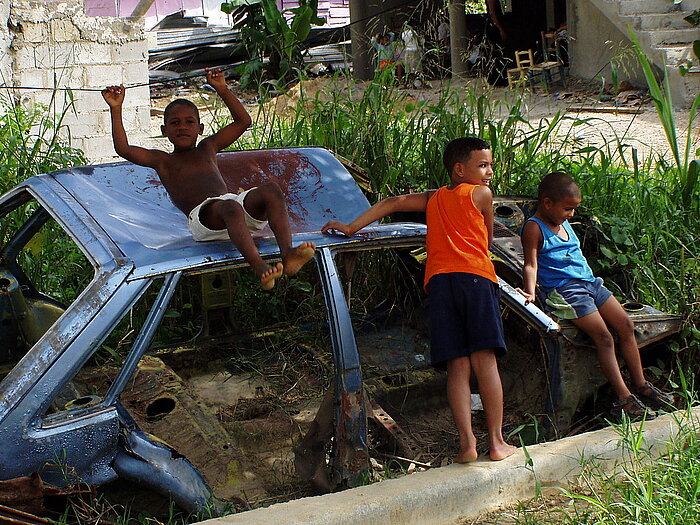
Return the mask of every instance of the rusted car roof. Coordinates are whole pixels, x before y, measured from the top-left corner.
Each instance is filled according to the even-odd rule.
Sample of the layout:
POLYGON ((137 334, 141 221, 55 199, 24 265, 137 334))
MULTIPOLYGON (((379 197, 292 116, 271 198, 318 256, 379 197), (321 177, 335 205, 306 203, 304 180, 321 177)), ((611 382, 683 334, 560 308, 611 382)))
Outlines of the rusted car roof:
MULTIPOLYGON (((135 266, 134 277, 232 261, 243 262, 242 257, 230 242, 195 242, 188 231, 185 215, 173 205, 154 170, 125 162, 120 162, 58 171, 41 177, 53 177, 95 221, 106 235, 135 266)), ((321 234, 320 229, 328 220, 337 219, 349 223, 370 205, 341 162, 330 151, 320 148, 295 148, 289 149, 243 151, 219 153, 218 160, 229 191, 235 192, 272 180, 278 182, 287 199, 294 242, 313 241, 318 247, 341 244, 385 240, 392 238, 425 236, 425 229, 423 225, 398 223, 370 226, 353 239, 321 234)), ((255 238, 262 256, 274 257, 279 251, 270 230, 266 228, 255 238)))

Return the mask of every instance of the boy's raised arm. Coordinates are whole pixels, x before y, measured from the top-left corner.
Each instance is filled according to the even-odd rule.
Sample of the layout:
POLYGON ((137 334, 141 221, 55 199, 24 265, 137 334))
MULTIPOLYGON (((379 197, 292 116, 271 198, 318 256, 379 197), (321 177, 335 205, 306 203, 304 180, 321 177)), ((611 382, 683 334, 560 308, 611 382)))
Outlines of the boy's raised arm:
POLYGON ((155 167, 162 153, 156 150, 152 150, 130 145, 124 128, 122 114, 122 107, 125 95, 125 89, 123 85, 106 87, 101 93, 110 108, 111 125, 113 142, 116 153, 120 156, 129 161, 142 166, 155 167))
POLYGON ((206 69, 207 81, 216 91, 229 110, 233 119, 233 122, 224 127, 213 135, 203 140, 216 152, 220 151, 229 146, 242 135, 252 122, 251 118, 238 98, 227 86, 223 72, 219 69, 206 69))
POLYGON ((429 199, 435 190, 429 190, 425 192, 414 194, 408 194, 386 198, 378 202, 364 212, 351 223, 347 224, 332 220, 328 222, 322 227, 321 232, 327 232, 330 230, 338 231, 348 236, 352 235, 364 227, 392 213, 399 211, 425 211, 429 199))
POLYGON ((523 288, 516 289, 526 298, 528 302, 535 302, 535 292, 537 280, 537 271, 538 269, 537 256, 542 240, 542 234, 537 224, 529 220, 523 228, 521 237, 524 255, 523 278, 523 288))

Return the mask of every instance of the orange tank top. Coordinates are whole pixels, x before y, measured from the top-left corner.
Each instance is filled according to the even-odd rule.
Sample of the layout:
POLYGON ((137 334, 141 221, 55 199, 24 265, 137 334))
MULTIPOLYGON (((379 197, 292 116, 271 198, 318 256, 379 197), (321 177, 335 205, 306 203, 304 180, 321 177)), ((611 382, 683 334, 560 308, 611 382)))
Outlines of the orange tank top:
POLYGON ((426 206, 427 229, 426 241, 427 257, 424 285, 426 286, 433 275, 444 273, 469 273, 478 275, 497 283, 496 273, 488 252, 488 233, 482 213, 475 206, 472 195, 476 185, 463 183, 452 189, 443 186, 431 196, 426 206))

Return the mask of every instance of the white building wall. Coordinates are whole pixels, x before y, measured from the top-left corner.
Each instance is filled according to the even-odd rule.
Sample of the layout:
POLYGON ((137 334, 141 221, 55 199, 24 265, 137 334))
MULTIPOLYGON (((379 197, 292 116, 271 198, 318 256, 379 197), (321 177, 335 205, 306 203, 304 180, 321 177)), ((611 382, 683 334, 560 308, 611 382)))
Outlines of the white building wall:
MULTIPOLYGON (((148 48, 142 20, 108 17, 87 17, 81 0, 53 1, 12 0, 1 0, 0 32, 9 26, 10 30, 0 33, 0 69, 3 73, 2 84, 38 88, 71 88, 74 101, 73 110, 66 113, 64 121, 73 147, 82 149, 90 162, 99 162, 116 159, 112 144, 108 108, 99 91, 106 86, 123 83, 127 88, 124 110, 125 125, 130 139, 135 144, 142 143, 150 134, 150 101, 148 83, 148 48), (80 91, 87 88, 95 91, 80 91)), ((23 90, 3 90, 0 96, 12 95, 26 104, 43 104, 49 106, 54 113, 63 114, 68 94, 63 90, 39 89, 23 90)))
POLYGON ((628 37, 620 31, 594 6, 587 1, 568 0, 567 6, 568 33, 571 38, 568 43, 571 75, 594 81, 602 76, 608 84, 612 82, 612 73, 609 65, 612 59, 618 62, 618 72, 619 80, 626 80, 638 87, 645 87, 646 83, 635 54, 631 51, 632 45, 628 37))

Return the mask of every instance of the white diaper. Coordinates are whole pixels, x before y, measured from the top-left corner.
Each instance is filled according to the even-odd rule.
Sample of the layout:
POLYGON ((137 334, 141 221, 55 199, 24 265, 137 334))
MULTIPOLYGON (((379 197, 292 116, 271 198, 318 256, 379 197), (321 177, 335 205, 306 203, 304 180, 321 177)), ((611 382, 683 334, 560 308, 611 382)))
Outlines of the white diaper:
POLYGON ((254 188, 251 188, 238 194, 234 193, 228 193, 213 197, 208 198, 191 210, 188 216, 188 227, 195 241, 204 241, 229 240, 228 229, 212 230, 208 228, 201 223, 199 213, 202 207, 213 200, 233 200, 239 203, 243 208, 246 226, 251 233, 262 229, 267 225, 268 221, 264 220, 258 220, 248 214, 244 206, 244 201, 246 194, 254 188))

